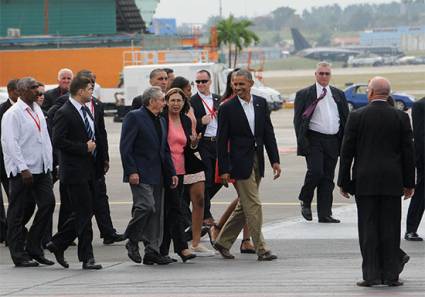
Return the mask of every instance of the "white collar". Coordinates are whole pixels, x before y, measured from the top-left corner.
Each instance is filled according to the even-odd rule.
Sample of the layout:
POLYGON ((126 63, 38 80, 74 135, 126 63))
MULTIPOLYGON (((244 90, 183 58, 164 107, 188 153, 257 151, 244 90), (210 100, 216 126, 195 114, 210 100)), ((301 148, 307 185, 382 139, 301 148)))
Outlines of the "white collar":
POLYGON ((248 102, 243 99, 242 99, 238 96, 237 96, 241 104, 249 105, 253 105, 253 97, 251 93, 250 97, 250 101, 248 102))
POLYGON ((34 110, 35 111, 36 106, 39 106, 33 102, 33 104, 32 109, 31 108, 28 104, 24 102, 21 98, 18 98, 17 103, 16 101, 16 106, 22 110, 24 111, 28 109, 29 107, 32 110, 34 110))

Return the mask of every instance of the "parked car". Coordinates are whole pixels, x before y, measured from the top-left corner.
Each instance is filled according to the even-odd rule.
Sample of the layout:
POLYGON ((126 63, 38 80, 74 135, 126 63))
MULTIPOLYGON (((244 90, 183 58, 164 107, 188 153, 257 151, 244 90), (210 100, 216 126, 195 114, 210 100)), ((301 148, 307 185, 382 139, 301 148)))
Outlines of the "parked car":
MULTIPOLYGON (((366 105, 368 104, 367 93, 367 84, 352 84, 344 90, 345 95, 347 100, 350 111, 366 105)), ((395 102, 395 107, 400 110, 404 110, 405 111, 411 108, 414 101, 415 101, 415 97, 404 93, 394 92, 391 95, 395 102)))

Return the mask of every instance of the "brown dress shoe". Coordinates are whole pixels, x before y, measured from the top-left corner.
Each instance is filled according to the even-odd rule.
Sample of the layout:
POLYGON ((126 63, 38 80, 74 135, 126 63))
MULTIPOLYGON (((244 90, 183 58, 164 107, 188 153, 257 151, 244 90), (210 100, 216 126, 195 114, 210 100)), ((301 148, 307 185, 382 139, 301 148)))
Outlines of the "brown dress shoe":
POLYGON ((235 258, 234 255, 231 254, 228 249, 224 247, 217 243, 214 243, 213 247, 220 253, 223 258, 228 259, 233 259, 235 258))
POLYGON ((277 256, 273 254, 269 251, 268 251, 263 254, 258 256, 258 261, 271 261, 277 259, 277 256))

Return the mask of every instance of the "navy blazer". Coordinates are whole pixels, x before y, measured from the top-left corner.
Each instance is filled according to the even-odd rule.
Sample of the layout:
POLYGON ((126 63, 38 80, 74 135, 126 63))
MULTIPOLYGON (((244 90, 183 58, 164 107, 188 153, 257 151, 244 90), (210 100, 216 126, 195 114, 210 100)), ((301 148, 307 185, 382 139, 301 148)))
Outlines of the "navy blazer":
POLYGON ((167 140, 167 127, 165 119, 162 116, 160 119, 162 131, 162 140, 158 139, 157 133, 153 122, 145 107, 141 107, 140 109, 131 111, 127 114, 123 121, 120 143, 120 152, 124 173, 123 182, 129 182, 129 174, 138 173, 140 178, 140 183, 154 185, 158 185, 162 183, 161 177, 169 181, 171 177, 176 175, 174 166, 171 158, 170 149, 167 140))
POLYGON ((219 169, 219 174, 230 173, 231 177, 237 180, 249 178, 252 172, 255 153, 258 158, 260 175, 264 176, 264 145, 266 150, 271 164, 280 162, 278 150, 273 127, 271 122, 270 115, 266 100, 264 98, 253 95, 253 100, 255 116, 255 135, 252 134, 247 118, 238 97, 229 100, 220 107, 218 117, 218 136, 217 145, 219 169))

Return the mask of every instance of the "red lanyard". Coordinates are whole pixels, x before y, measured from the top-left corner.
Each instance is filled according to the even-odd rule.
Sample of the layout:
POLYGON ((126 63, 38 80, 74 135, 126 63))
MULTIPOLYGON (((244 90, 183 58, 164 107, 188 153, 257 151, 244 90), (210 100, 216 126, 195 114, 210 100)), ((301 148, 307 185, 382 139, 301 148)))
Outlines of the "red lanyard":
POLYGON ((30 112, 30 108, 27 108, 26 110, 27 112, 33 120, 35 123, 40 133, 41 131, 41 122, 39 118, 37 113, 35 113, 36 119, 32 114, 32 112, 30 112))
POLYGON ((216 116, 216 109, 215 111, 214 106, 213 104, 213 108, 212 110, 200 95, 202 101, 204 105, 207 109, 212 118, 215 118, 216 116))

